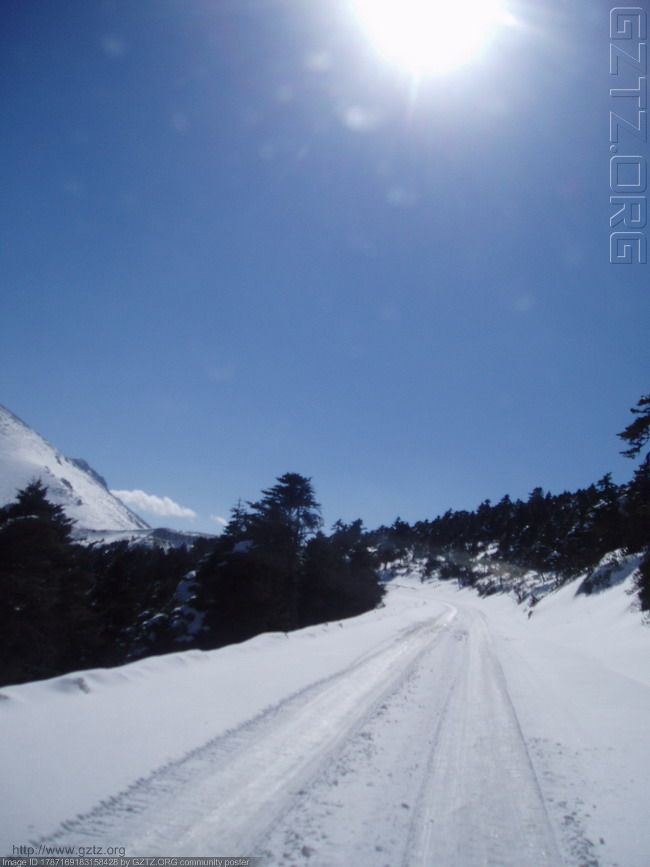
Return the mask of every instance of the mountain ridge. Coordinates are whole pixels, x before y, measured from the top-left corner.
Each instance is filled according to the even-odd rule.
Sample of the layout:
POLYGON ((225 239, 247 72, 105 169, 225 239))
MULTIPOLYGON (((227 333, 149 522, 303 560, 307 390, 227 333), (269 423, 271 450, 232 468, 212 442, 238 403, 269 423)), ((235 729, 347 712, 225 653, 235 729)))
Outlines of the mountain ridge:
POLYGON ((67 516, 75 521, 76 528, 99 531, 116 530, 148 530, 150 525, 110 492, 105 479, 83 458, 69 458, 4 405, 0 404, 0 506, 15 500, 16 492, 38 478, 48 488, 48 499, 62 506, 67 516))

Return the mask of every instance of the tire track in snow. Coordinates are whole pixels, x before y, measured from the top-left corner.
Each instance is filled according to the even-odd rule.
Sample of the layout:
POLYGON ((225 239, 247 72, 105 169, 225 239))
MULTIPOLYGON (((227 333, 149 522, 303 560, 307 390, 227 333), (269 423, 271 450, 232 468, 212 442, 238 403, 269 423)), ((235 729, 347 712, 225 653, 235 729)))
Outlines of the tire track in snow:
POLYGON ((312 867, 347 867, 350 863, 375 867, 479 867, 558 867, 563 863, 548 818, 539 786, 483 619, 474 613, 461 610, 452 628, 441 635, 420 658, 388 700, 368 716, 356 735, 346 740, 335 759, 311 783, 279 821, 261 849, 269 865, 308 864, 312 867))
POLYGON ((251 853, 303 784, 316 774, 360 724, 402 682, 424 652, 444 633, 456 614, 451 605, 447 613, 410 627, 371 651, 344 670, 297 693, 247 723, 211 741, 180 760, 167 764, 91 811, 64 823, 53 834, 36 841, 63 845, 124 845, 128 855, 204 855, 211 852, 251 853))
POLYGON ((472 867, 480 865, 504 867, 557 867, 565 863, 558 846, 526 743, 483 615, 471 610, 462 610, 464 660, 437 731, 424 788, 419 797, 419 811, 404 864, 443 867, 472 867))
POLYGON ((166 766, 91 812, 63 826, 47 841, 70 845, 125 844, 128 854, 157 855, 262 854, 269 865, 389 867, 558 867, 564 862, 554 838, 538 783, 484 618, 477 611, 449 609, 447 614, 406 630, 335 675, 305 689, 246 724, 206 744, 183 759, 166 766))

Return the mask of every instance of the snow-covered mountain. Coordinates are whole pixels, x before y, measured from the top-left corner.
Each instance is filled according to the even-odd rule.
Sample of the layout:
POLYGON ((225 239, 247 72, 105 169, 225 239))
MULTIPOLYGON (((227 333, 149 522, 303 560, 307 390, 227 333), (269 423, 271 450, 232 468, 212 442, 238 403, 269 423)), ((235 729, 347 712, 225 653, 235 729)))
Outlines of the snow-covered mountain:
POLYGON ((38 477, 48 489, 48 499, 63 506, 67 515, 76 522, 77 529, 96 530, 146 530, 150 526, 110 492, 104 479, 82 459, 67 458, 46 440, 6 408, 0 404, 0 506, 13 501, 17 492, 38 477))

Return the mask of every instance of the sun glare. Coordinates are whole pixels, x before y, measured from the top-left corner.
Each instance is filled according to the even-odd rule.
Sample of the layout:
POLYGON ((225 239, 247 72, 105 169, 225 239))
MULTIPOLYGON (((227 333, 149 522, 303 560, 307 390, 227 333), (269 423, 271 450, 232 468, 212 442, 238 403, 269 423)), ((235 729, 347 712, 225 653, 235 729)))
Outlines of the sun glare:
POLYGON ((503 0, 466 0, 461 4, 455 4, 450 0, 352 0, 355 14, 368 37, 383 57, 414 76, 443 74, 469 62, 479 54, 505 16, 503 0))

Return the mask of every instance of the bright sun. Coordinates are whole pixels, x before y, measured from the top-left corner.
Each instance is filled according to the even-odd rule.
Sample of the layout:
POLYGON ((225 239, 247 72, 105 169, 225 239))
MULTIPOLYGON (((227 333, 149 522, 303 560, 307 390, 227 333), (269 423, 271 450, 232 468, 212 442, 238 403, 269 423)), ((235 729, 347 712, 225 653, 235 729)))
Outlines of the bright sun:
POLYGON ((452 0, 352 0, 357 18, 370 39, 385 58, 416 77, 431 74, 443 74, 468 62, 478 55, 497 27, 505 17, 504 0, 467 0, 457 5, 452 0))

